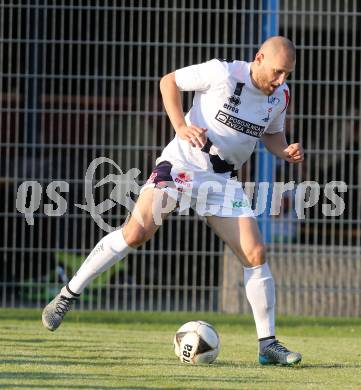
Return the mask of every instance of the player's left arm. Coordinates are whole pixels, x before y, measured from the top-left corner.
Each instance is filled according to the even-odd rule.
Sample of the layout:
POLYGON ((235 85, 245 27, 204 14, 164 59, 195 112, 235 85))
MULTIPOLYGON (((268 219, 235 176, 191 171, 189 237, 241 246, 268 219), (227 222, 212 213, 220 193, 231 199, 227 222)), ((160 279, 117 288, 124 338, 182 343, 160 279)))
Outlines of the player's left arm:
POLYGON ((302 146, 300 143, 296 143, 288 144, 285 135, 284 131, 280 132, 274 133, 264 133, 261 139, 267 149, 272 153, 278 157, 283 159, 291 163, 301 163, 304 159, 304 151, 302 146))

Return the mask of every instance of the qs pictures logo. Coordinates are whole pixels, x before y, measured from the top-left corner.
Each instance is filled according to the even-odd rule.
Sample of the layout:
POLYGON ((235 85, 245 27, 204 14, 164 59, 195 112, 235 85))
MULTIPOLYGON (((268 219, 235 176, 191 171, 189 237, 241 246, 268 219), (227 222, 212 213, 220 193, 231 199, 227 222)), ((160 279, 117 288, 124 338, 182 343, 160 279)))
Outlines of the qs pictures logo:
MULTIPOLYGON (((119 166, 110 158, 100 157, 93 160, 88 167, 86 173, 84 182, 85 204, 75 204, 73 205, 89 213, 98 226, 106 232, 110 232, 116 229, 104 221, 103 214, 110 210, 118 204, 124 206, 127 210, 132 211, 135 203, 131 198, 130 193, 139 194, 140 188, 134 179, 140 174, 140 170, 134 167, 124 174, 119 166), (95 203, 94 190, 110 183, 114 183, 114 187, 110 193, 108 198, 98 204, 95 203), (109 164, 116 168, 117 174, 109 174, 95 184, 95 178, 96 170, 103 164, 109 164)), ((19 212, 24 214, 26 221, 28 225, 34 225, 34 213, 39 210, 43 194, 43 189, 41 185, 38 181, 25 181, 18 187, 16 201, 16 208, 19 212)), ((67 201, 60 193, 69 193, 69 183, 65 181, 52 181, 46 188, 45 192, 51 203, 44 204, 44 214, 48 216, 62 216, 67 212, 68 206, 67 201)))

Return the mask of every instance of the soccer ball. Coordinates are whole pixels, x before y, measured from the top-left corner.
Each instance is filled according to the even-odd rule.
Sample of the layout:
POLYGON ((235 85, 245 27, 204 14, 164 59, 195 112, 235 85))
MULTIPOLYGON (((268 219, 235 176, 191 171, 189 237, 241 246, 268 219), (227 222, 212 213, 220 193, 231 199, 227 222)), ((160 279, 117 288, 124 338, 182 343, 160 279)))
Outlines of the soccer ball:
POLYGON ((220 342, 218 334, 212 325, 202 321, 190 321, 181 326, 176 333, 174 337, 174 350, 176 355, 182 362, 190 364, 208 364, 213 362, 218 356, 220 348, 220 342))

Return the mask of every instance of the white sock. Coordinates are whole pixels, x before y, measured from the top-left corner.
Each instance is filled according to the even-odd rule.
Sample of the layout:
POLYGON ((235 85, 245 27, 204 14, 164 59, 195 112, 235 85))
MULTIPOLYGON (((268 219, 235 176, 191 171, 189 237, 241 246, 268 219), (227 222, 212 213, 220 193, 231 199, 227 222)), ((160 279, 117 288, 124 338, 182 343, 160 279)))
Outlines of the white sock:
POLYGON ((122 229, 110 233, 100 240, 83 263, 80 268, 68 284, 68 290, 64 287, 62 290, 65 296, 69 296, 69 289, 73 294, 80 294, 89 283, 97 276, 108 269, 118 261, 126 256, 132 248, 128 246, 123 235, 122 229))
POLYGON ((257 331, 258 339, 268 338, 275 335, 275 289, 273 277, 269 267, 267 263, 262 265, 250 268, 244 267, 244 283, 247 297, 252 309, 257 331))

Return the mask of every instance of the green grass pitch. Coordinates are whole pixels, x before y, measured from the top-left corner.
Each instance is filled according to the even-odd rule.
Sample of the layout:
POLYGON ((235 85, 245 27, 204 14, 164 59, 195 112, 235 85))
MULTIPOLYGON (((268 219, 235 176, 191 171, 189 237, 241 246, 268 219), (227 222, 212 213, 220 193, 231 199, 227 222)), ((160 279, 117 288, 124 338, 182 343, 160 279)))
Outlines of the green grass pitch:
POLYGON ((53 333, 44 329, 41 323, 41 313, 37 310, 0 309, 0 316, 0 388, 11 389, 211 389, 350 389, 361 389, 361 319, 342 319, 278 318, 278 338, 291 348, 303 353, 303 361, 300 367, 260 367, 257 362, 257 345, 254 325, 251 317, 203 313, 133 313, 111 312, 71 312, 57 331, 53 333), (221 352, 215 364, 207 366, 190 366, 182 364, 175 357, 172 345, 173 335, 181 324, 193 319, 205 320, 214 325, 221 336, 221 352))

